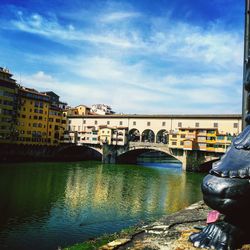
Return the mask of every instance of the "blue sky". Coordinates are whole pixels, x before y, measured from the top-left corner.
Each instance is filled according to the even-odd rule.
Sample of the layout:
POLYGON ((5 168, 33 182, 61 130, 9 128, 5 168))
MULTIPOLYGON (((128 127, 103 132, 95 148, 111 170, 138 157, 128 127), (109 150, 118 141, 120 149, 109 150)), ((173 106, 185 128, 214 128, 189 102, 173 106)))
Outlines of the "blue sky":
POLYGON ((13 1, 1 0, 0 5, 0 59, 0 65, 9 68, 17 80, 25 86, 35 88, 40 91, 51 90, 59 94, 63 100, 73 107, 79 104, 90 105, 96 103, 103 103, 111 105, 114 111, 125 113, 164 114, 203 113, 241 113, 244 18, 244 0, 237 0, 194 0, 190 1, 182 0, 125 0, 121 1, 99 0, 73 0, 69 1, 53 0, 37 0, 13 1))

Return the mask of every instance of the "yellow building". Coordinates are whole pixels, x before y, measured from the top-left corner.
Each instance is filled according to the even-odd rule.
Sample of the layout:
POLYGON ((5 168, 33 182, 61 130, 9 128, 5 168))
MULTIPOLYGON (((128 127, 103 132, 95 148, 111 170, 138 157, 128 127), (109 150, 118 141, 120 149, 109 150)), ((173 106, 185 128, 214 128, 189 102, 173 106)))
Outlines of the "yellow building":
POLYGON ((50 102, 50 98, 46 94, 40 93, 36 90, 22 87, 19 90, 20 107, 19 107, 17 127, 18 134, 17 143, 22 144, 32 144, 45 145, 50 142, 48 142, 48 118, 50 102))
POLYGON ((111 145, 124 146, 128 141, 128 128, 126 127, 113 127, 103 126, 99 126, 98 137, 100 143, 105 143, 109 145, 111 145))
POLYGON ((169 146, 170 148, 174 148, 188 150, 197 150, 202 151, 219 152, 224 153, 231 143, 233 138, 235 137, 231 136, 233 135, 220 133, 219 134, 218 129, 204 128, 182 128, 180 129, 172 132, 169 136, 169 146))
POLYGON ((48 116, 48 143, 54 145, 56 145, 64 141, 64 133, 66 129, 66 116, 64 112, 65 107, 66 103, 61 102, 59 99, 60 97, 52 91, 47 91, 49 92, 43 92, 43 94, 46 94, 50 99, 49 111, 48 116))
POLYGON ((59 106, 59 97, 53 92, 45 92, 41 93, 34 89, 32 89, 21 87, 19 90, 19 95, 20 105, 18 115, 18 120, 16 129, 18 133, 17 142, 19 144, 51 145, 57 145, 63 141, 63 135, 66 128, 66 118, 63 114, 63 110, 59 106))
POLYGON ((17 86, 16 81, 12 78, 12 74, 10 74, 9 70, 0 67, 0 143, 9 143, 14 141, 16 136, 15 126, 16 120, 17 98, 17 86))
POLYGON ((101 126, 99 127, 98 136, 100 143, 105 143, 109 145, 110 145, 112 141, 112 128, 110 128, 106 126, 101 126))
POLYGON ((69 108, 65 109, 65 114, 66 112, 67 116, 76 116, 89 115, 90 113, 90 108, 84 105, 79 105, 73 108, 69 108))
POLYGON ((48 142, 51 144, 58 144, 64 140, 64 132, 66 128, 66 118, 63 113, 61 109, 57 107, 53 107, 53 106, 49 108, 48 127, 48 142))
POLYGON ((90 112, 90 108, 84 105, 79 105, 74 108, 77 110, 77 114, 80 115, 88 115, 90 112))

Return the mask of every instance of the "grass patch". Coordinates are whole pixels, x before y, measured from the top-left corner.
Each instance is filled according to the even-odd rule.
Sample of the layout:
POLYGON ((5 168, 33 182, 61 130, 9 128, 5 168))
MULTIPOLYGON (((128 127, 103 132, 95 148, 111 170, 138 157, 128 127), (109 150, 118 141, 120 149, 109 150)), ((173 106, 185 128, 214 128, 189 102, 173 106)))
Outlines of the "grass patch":
POLYGON ((114 240, 121 238, 125 238, 137 232, 138 232, 138 227, 130 227, 128 228, 123 230, 117 233, 111 234, 104 234, 104 235, 93 240, 91 240, 81 243, 79 243, 69 247, 63 248, 63 250, 96 250, 100 247, 114 240))

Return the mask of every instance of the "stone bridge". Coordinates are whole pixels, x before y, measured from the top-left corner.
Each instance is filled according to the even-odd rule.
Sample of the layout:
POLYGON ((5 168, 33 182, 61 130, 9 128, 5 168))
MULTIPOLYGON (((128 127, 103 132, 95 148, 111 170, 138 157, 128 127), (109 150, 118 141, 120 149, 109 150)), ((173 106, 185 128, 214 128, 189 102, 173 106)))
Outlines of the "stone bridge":
POLYGON ((91 148, 96 150, 102 154, 102 159, 103 163, 136 163, 138 156, 146 152, 153 151, 163 152, 167 155, 171 156, 182 163, 182 169, 186 171, 188 167, 192 167, 191 165, 199 164, 203 164, 207 162, 214 161, 220 158, 222 154, 215 153, 211 152, 200 151, 196 151, 177 149, 169 148, 168 144, 159 143, 141 142, 130 142, 124 146, 110 145, 104 144, 101 149, 100 147, 90 146, 91 148))
POLYGON ((174 158, 179 161, 182 165, 182 169, 185 170, 191 169, 198 165, 214 161, 218 159, 222 156, 222 153, 215 153, 211 152, 177 149, 173 148, 169 148, 168 144, 159 143, 141 142, 129 142, 127 145, 123 146, 103 144, 104 145, 94 144, 72 144, 64 145, 63 149, 70 148, 77 147, 89 148, 93 151, 97 152, 101 155, 103 163, 126 163, 135 164, 139 155, 151 151, 155 151, 162 152, 174 158))

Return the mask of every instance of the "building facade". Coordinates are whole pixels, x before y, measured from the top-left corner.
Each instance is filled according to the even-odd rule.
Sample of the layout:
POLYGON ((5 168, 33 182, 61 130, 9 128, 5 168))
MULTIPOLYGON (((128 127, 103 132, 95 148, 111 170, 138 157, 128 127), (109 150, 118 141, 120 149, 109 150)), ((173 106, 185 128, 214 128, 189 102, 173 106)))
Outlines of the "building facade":
POLYGON ((218 129, 212 128, 182 128, 177 131, 172 132, 169 136, 169 147, 174 148, 186 150, 194 150, 214 152, 221 153, 225 152, 230 145, 235 135, 228 133, 219 133, 218 129))
POLYGON ((88 127, 95 127, 95 130, 98 130, 99 138, 99 142, 101 143, 105 142, 109 144, 114 144, 114 132, 120 129, 124 129, 126 137, 122 142, 128 141, 150 143, 156 143, 169 144, 169 147, 176 148, 198 150, 212 150, 212 148, 217 148, 216 151, 225 150, 231 142, 232 137, 238 135, 241 131, 241 115, 88 115, 86 116, 69 116, 67 120, 67 130, 73 133, 77 133, 87 131, 88 127))
POLYGON ((63 141, 63 135, 66 128, 66 118, 63 114, 63 110, 59 106, 60 103, 59 98, 55 93, 51 92, 40 92, 34 89, 19 87, 19 98, 20 102, 18 113, 18 118, 16 128, 18 136, 17 135, 16 143, 21 144, 48 145, 57 145, 63 141))
POLYGON ((21 87, 19 90, 19 98, 20 102, 18 113, 18 119, 16 127, 18 135, 16 142, 19 144, 39 144, 43 145, 48 143, 48 139, 47 135, 48 129, 48 116, 50 101, 49 96, 32 89, 21 87))
POLYGON ((5 68, 0 67, 0 143, 11 143, 16 140, 15 139, 17 135, 16 129, 15 126, 17 118, 17 111, 18 101, 17 97, 18 87, 15 80, 13 78, 12 80, 12 75, 9 71, 8 69, 3 69, 5 68))

